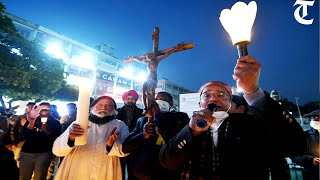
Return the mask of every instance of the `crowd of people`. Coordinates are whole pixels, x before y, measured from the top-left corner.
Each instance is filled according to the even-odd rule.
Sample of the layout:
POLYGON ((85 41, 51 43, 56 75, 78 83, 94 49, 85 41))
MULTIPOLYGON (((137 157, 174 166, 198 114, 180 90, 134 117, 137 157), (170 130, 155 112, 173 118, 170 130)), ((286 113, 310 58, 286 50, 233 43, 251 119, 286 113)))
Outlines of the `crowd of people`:
POLYGON ((4 179, 37 180, 53 179, 58 180, 86 180, 90 179, 101 180, 159 180, 168 179, 226 180, 240 179, 269 180, 270 174, 273 180, 290 179, 290 172, 284 158, 289 157, 295 162, 304 168, 304 179, 319 179, 319 132, 320 128, 319 117, 319 110, 306 115, 311 118, 311 130, 304 132, 300 125, 290 113, 260 88, 259 81, 261 64, 249 55, 238 59, 234 69, 233 77, 239 88, 243 89, 243 96, 232 95, 230 87, 222 81, 209 81, 199 88, 199 104, 200 110, 195 110, 191 118, 185 113, 172 110, 173 102, 172 96, 166 92, 157 92, 152 106, 155 116, 150 118, 144 115, 144 110, 137 107, 138 94, 133 90, 125 92, 122 97, 125 106, 118 108, 113 98, 108 96, 102 96, 97 98, 90 103, 88 121, 88 127, 81 127, 77 122, 77 106, 73 103, 67 104, 68 115, 60 117, 55 107, 46 102, 39 104, 31 102, 26 105, 26 109, 23 115, 6 118, 1 133, 1 147, 0 174, 4 179), (83 136, 87 138, 86 144, 80 146, 76 143, 78 138, 83 136), (215 110, 208 109, 209 104, 215 104, 215 110), (203 126, 198 125, 200 121, 205 121, 203 126))

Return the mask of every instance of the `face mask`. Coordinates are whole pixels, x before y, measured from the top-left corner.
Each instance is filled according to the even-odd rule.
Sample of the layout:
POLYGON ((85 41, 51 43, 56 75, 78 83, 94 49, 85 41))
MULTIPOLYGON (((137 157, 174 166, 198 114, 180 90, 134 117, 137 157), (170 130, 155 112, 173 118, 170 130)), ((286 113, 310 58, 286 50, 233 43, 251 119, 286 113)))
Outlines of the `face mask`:
POLYGON ((170 108, 170 104, 168 102, 161 100, 156 100, 156 101, 159 106, 161 112, 169 112, 170 108))
POLYGON ((316 121, 312 120, 310 122, 310 126, 319 131, 320 131, 320 121, 316 121))
POLYGON ((214 117, 215 117, 217 122, 218 122, 227 118, 229 115, 226 111, 216 111, 211 115, 214 117))
POLYGON ((220 122, 230 116, 229 115, 227 112, 230 110, 231 106, 231 102, 229 105, 229 109, 228 107, 227 111, 214 111, 212 115, 212 116, 216 118, 216 122, 220 122))

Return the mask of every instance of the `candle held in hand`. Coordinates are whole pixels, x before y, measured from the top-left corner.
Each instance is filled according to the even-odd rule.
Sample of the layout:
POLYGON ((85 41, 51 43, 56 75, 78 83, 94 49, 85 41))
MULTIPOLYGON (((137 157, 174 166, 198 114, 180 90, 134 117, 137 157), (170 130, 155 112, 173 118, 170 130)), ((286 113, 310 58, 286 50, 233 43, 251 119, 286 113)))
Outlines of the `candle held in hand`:
POLYGON ((91 88, 90 83, 86 81, 82 81, 82 82, 79 87, 78 106, 76 123, 80 125, 84 130, 85 133, 81 136, 76 138, 75 141, 75 145, 85 145, 87 141, 87 134, 88 122, 89 110, 90 98, 91 88))
POLYGON ((41 117, 41 123, 44 124, 46 123, 48 118, 46 117, 41 117))

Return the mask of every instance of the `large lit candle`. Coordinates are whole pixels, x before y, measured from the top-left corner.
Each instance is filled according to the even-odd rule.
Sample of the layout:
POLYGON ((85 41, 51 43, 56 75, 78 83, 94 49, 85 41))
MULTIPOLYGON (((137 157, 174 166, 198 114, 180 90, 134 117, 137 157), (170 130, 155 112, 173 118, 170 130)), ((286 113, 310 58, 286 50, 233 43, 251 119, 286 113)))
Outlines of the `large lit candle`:
POLYGON ((84 134, 81 136, 76 138, 75 141, 75 145, 85 145, 87 141, 87 133, 88 123, 89 109, 90 99, 91 87, 89 82, 85 80, 81 80, 83 81, 79 84, 79 93, 78 100, 77 115, 76 124, 79 124, 84 130, 84 134))
POLYGON ((257 11, 257 5, 255 1, 251 1, 248 5, 246 3, 242 2, 238 2, 234 4, 231 8, 232 9, 225 9, 221 11, 220 16, 219 18, 221 23, 230 36, 233 44, 237 47, 238 51, 239 58, 248 55, 247 46, 248 44, 251 40, 251 30, 255 20, 257 11))

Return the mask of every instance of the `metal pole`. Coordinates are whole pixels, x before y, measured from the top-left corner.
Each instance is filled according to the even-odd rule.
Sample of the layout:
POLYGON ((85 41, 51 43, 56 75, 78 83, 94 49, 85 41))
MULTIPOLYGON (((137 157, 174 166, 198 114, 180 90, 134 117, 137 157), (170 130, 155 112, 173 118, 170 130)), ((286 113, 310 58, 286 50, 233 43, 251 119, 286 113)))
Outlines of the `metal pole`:
POLYGON ((297 106, 300 119, 300 124, 303 125, 303 119, 302 118, 300 109, 298 101, 299 98, 297 97, 295 97, 297 106))

